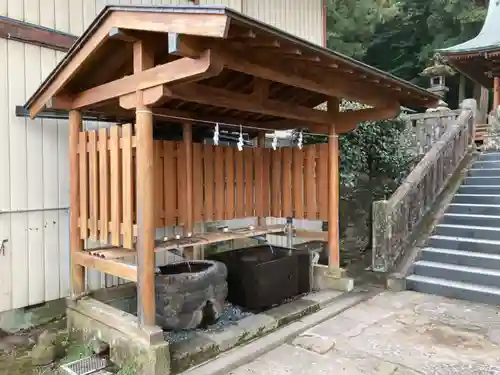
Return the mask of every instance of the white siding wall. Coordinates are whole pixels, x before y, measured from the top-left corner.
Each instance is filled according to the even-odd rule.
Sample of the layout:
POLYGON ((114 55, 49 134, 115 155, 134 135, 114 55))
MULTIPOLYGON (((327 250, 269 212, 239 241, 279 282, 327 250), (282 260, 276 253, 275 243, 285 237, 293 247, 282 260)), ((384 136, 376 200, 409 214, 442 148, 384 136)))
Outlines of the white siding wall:
MULTIPOLYGON (((31 120, 15 117, 15 106, 24 103, 65 54, 48 49, 0 38, 0 245, 4 240, 4 251, 0 250, 0 312, 67 296, 69 292, 69 256, 68 219, 69 189, 67 145, 67 125, 65 121, 51 120, 31 120)), ((82 33, 106 4, 141 4, 145 5, 174 4, 187 4, 186 0, 0 0, 0 15, 78 35, 82 33)), ((322 35, 321 0, 200 0, 201 4, 222 4, 274 25, 321 45, 322 35)), ((91 271, 88 278, 89 287, 94 288, 117 283, 116 278, 106 277, 91 271)), ((157 260, 159 264, 167 262, 167 255, 160 255, 157 260)), ((276 236, 273 242, 281 244, 282 239, 276 236)), ((158 236, 171 234, 160 230, 158 236)))

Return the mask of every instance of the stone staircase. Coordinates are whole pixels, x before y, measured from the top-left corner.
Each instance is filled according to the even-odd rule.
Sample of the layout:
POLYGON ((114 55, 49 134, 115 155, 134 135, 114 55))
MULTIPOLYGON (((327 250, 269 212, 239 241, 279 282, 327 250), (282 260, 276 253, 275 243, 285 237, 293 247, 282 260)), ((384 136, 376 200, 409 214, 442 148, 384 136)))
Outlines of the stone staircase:
POLYGON ((500 152, 483 152, 473 164, 441 220, 436 226, 420 256, 419 260, 414 263, 413 273, 406 278, 406 288, 420 292, 493 304, 500 304, 500 152))

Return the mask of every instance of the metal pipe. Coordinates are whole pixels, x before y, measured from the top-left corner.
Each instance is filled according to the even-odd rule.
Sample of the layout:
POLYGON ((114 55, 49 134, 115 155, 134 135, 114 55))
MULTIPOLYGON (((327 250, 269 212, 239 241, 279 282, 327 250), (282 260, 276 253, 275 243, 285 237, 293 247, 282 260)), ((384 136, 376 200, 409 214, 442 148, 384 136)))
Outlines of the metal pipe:
POLYGON ((40 208, 30 209, 10 210, 0 210, 0 214, 5 214, 24 213, 36 212, 51 211, 65 211, 63 210, 69 211, 69 207, 54 207, 50 208, 40 208))

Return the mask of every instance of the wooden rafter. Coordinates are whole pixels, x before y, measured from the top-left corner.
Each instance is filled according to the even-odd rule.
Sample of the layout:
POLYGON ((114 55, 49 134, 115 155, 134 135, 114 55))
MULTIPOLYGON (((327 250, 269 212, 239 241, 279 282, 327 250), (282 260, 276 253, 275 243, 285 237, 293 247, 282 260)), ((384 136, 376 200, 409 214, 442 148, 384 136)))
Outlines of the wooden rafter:
MULTIPOLYGON (((66 98, 67 101, 71 103, 69 109, 77 109, 102 102, 125 95, 133 93, 137 90, 143 90, 152 88, 166 83, 171 84, 176 84, 204 79, 218 74, 222 70, 222 66, 209 51, 205 51, 201 57, 196 59, 188 58, 182 58, 165 64, 159 65, 141 72, 87 90, 78 94, 72 98, 66 98)), ((52 106, 52 108, 65 109, 56 107, 52 106)))
POLYGON ((324 111, 317 110, 298 106, 294 106, 280 101, 268 99, 260 101, 255 101, 253 95, 235 93, 224 89, 220 89, 198 84, 191 84, 187 85, 180 85, 166 89, 167 95, 172 98, 195 102, 202 104, 239 110, 242 111, 251 112, 292 119, 317 123, 328 124, 332 122, 332 118, 324 111))
POLYGON ((243 50, 230 49, 222 46, 213 40, 204 42, 199 38, 176 34, 171 36, 168 40, 175 40, 175 44, 170 49, 171 53, 181 56, 196 57, 206 48, 210 47, 222 60, 227 68, 232 70, 288 85, 303 88, 307 90, 327 95, 331 97, 338 96, 375 106, 385 105, 391 102, 391 98, 384 97, 365 85, 359 84, 346 80, 344 75, 334 73, 326 75, 299 63, 295 64, 286 64, 275 60, 261 54, 249 54, 243 50))

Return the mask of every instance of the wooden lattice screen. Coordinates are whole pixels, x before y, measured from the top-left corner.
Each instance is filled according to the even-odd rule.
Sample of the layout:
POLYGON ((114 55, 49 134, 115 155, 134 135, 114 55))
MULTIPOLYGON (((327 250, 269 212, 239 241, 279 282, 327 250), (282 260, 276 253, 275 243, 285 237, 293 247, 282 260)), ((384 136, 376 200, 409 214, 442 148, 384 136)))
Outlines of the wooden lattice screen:
MULTIPOLYGON (((292 216, 298 219, 327 220, 328 174, 327 163, 328 149, 326 144, 306 146, 301 150, 297 148, 280 148, 275 151, 268 148, 246 148, 240 153, 236 148, 193 143, 193 216, 195 222, 222 220, 258 216, 286 217, 292 216)), ((79 139, 80 234, 82 239, 90 239, 132 249, 136 233, 135 154, 136 143, 132 125, 128 124, 99 130, 80 132, 79 139)), ((186 219, 186 165, 183 142, 165 141, 154 141, 155 165, 155 202, 156 228, 183 225, 186 219)))

